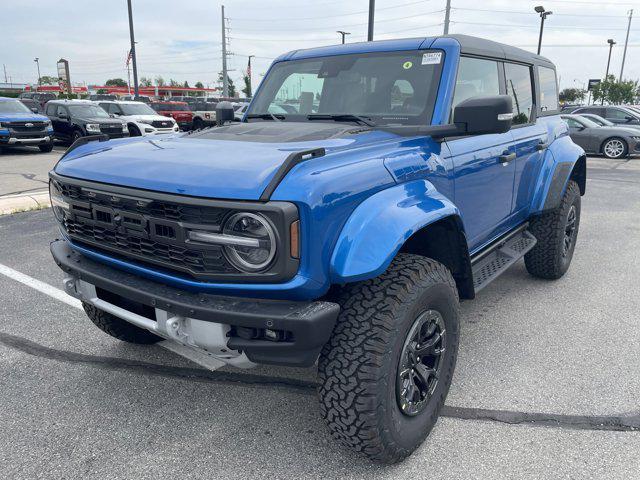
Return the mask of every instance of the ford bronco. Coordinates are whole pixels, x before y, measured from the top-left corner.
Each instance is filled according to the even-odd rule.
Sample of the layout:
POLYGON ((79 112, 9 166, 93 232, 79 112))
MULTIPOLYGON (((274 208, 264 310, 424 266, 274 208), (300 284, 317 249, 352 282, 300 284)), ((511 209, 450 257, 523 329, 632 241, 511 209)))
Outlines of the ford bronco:
POLYGON ((241 368, 267 364, 307 367, 317 364, 320 409, 334 437, 377 462, 394 463, 406 457, 426 438, 436 421, 452 381, 460 337, 459 300, 471 298, 522 257, 530 275, 557 280, 567 271, 574 253, 586 180, 586 156, 570 139, 566 123, 559 117, 556 69, 548 59, 505 45, 465 35, 369 42, 293 51, 276 58, 240 123, 224 124, 229 112, 219 107, 217 127, 155 139, 141 137, 109 141, 76 142, 50 173, 51 202, 63 237, 51 244, 52 255, 64 272, 66 292, 82 301, 89 319, 105 332, 123 341, 146 344, 167 338, 241 368), (269 106, 286 101, 296 107, 294 112, 272 113, 269 106))

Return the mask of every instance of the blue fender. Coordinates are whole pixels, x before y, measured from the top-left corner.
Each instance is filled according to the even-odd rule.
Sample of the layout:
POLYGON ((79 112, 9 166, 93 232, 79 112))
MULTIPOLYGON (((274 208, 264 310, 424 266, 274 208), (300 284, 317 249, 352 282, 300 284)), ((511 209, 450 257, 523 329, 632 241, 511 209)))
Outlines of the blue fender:
POLYGON ((563 135, 554 140, 546 151, 534 190, 530 213, 534 214, 553 209, 559 205, 569 180, 576 169, 580 169, 576 178, 580 186, 581 194, 584 194, 586 177, 585 151, 573 142, 568 135, 563 135))
POLYGON ((402 246, 412 235, 431 223, 453 215, 459 216, 459 211, 451 201, 443 195, 428 181, 421 179, 394 186, 379 192, 366 199, 355 209, 343 227, 333 252, 330 267, 331 282, 338 284, 358 281, 376 277, 385 271, 402 246))

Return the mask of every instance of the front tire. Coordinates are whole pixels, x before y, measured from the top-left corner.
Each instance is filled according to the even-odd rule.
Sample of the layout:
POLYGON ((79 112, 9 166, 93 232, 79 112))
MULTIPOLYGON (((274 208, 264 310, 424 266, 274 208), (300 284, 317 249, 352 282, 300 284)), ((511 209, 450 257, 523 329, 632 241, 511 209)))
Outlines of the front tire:
POLYGON ((527 270, 531 275, 545 279, 559 279, 565 274, 569 267, 573 256, 579 228, 581 208, 581 199, 579 185, 571 179, 568 184, 564 195, 558 208, 542 215, 535 217, 531 220, 529 231, 538 239, 535 247, 525 255, 525 263, 527 270))
POLYGON ((129 136, 132 137, 140 136, 142 135, 140 130, 139 130, 137 126, 133 125, 129 125, 128 128, 129 132, 129 136))
POLYGON ((98 309, 90 304, 83 302, 82 305, 88 317, 99 329, 113 337, 122 341, 135 344, 153 344, 163 339, 149 331, 136 326, 111 314, 98 309))
POLYGON ((82 137, 83 137, 83 133, 79 129, 75 129, 72 133, 71 138, 71 145, 73 145, 73 143, 82 137))
POLYGON ((43 145, 39 145, 38 147, 40 151, 44 153, 48 153, 52 151, 53 149, 53 144, 51 143, 49 144, 43 145))
POLYGON ((408 456, 423 442, 435 424, 450 387, 457 356, 459 338, 458 297, 456 285, 448 269, 436 261, 416 255, 399 254, 385 273, 377 278, 348 286, 341 294, 341 312, 329 342, 324 346, 319 359, 319 395, 321 412, 334 438, 353 449, 380 463, 396 463, 408 456))
POLYGON ((604 156, 610 159, 619 159, 627 156, 628 150, 628 145, 626 141, 621 138, 615 137, 606 140, 602 146, 602 152, 604 156))

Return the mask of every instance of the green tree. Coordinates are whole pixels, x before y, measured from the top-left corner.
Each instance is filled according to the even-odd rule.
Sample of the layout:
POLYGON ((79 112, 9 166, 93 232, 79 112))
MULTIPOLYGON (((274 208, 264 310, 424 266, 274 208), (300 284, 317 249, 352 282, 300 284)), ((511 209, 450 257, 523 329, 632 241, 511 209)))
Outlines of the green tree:
POLYGON ((166 85, 165 81, 162 76, 158 76, 155 78, 155 82, 157 86, 162 87, 166 85))
POLYGON ((108 79, 105 83, 106 86, 108 86, 127 87, 128 85, 126 81, 120 78, 115 78, 111 79, 108 79))
POLYGON ((98 89, 96 93, 99 94, 108 94, 108 90, 106 89, 98 89))
POLYGON ((576 103, 584 100, 586 95, 586 91, 581 89, 575 88, 565 88, 560 92, 559 97, 560 102, 569 103, 576 103))
POLYGON ((640 88, 638 80, 632 80, 617 82, 614 75, 609 75, 606 79, 594 87, 593 91, 594 101, 603 101, 614 105, 634 103, 636 98, 640 95, 640 88))
POLYGON ((241 90, 245 95, 249 99, 252 95, 251 81, 249 76, 245 73, 244 75, 243 73, 243 79, 245 87, 241 90))
POLYGON ((190 88, 189 85, 188 81, 185 81, 183 85, 184 88, 190 88))
POLYGON ((169 86, 174 87, 181 87, 181 83, 173 79, 170 79, 169 82, 169 86))
MULTIPOLYGON (((227 75, 228 91, 229 97, 235 97, 236 93, 235 85, 234 84, 231 78, 227 75)), ((219 83, 221 87, 223 84, 223 72, 219 73, 218 83, 219 83)))
POLYGON ((139 80, 139 85, 145 87, 151 87, 152 85, 152 80, 146 77, 141 77, 140 82, 139 80))
POLYGON ((200 89, 204 88, 204 86, 202 82, 199 81, 195 83, 195 88, 199 88, 200 89))
POLYGON ((51 76, 43 75, 45 76, 41 76, 39 80, 39 84, 44 85, 57 85, 58 83, 58 78, 51 76))

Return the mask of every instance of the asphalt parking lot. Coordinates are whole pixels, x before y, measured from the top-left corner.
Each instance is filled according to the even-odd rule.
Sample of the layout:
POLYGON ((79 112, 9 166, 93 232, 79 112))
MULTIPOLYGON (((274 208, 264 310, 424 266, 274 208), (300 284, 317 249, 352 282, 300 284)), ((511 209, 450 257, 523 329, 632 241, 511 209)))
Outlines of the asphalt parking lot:
MULTIPOLYGON (((640 159, 617 161, 591 158, 576 254, 570 271, 560 281, 548 282, 529 277, 521 261, 462 308, 462 336, 457 368, 445 413, 428 439, 405 463, 390 467, 374 465, 334 443, 321 421, 314 393, 315 371, 262 367, 244 372, 230 369, 207 370, 159 346, 140 347, 119 342, 96 329, 72 300, 60 294, 61 274, 49 255, 47 243, 57 235, 50 210, 0 217, 0 433, 0 477, 9 479, 60 478, 428 478, 433 479, 520 478, 637 478, 640 461, 640 222, 640 159)), ((14 168, 17 172, 38 174, 30 179, 16 177, 14 188, 29 188, 44 178, 36 170, 50 160, 36 153, 14 168)), ((11 166, 6 155, 1 161, 3 175, 11 166)))

